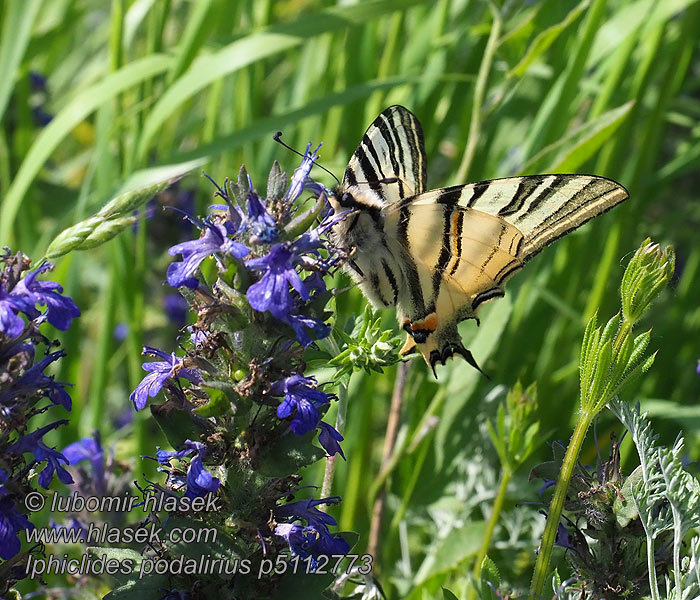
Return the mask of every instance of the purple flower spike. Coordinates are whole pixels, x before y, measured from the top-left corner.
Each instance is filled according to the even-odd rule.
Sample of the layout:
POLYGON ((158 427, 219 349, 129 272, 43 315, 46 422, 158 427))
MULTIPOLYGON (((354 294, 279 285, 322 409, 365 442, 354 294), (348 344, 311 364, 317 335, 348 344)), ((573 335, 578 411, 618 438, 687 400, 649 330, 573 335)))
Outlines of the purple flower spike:
POLYGON ((198 369, 183 368, 184 358, 177 358, 174 353, 168 354, 155 348, 144 346, 143 353, 162 357, 164 361, 144 363, 141 368, 149 372, 131 394, 129 398, 133 403, 137 411, 142 410, 146 405, 149 397, 153 398, 158 394, 167 380, 173 378, 183 378, 193 383, 200 383, 203 379, 198 369))
POLYGON ((61 296, 63 289, 58 283, 51 281, 37 281, 36 276, 52 268, 51 263, 43 263, 34 271, 30 272, 9 292, 0 286, 0 331, 11 337, 17 337, 22 331, 24 327, 24 321, 18 316, 18 312, 24 313, 29 319, 35 319, 41 315, 40 311, 36 309, 36 304, 47 305, 47 320, 57 329, 66 330, 70 327, 73 318, 80 316, 80 311, 72 299, 68 297, 61 296))
POLYGON ((337 525, 336 519, 315 507, 321 504, 334 504, 340 502, 340 497, 336 496, 327 498, 302 500, 277 507, 274 512, 277 518, 305 519, 309 525, 305 526, 289 523, 279 523, 275 529, 275 534, 285 539, 293 553, 299 555, 303 558, 325 554, 345 554, 351 549, 346 541, 341 537, 330 533, 328 527, 337 525))
POLYGON ((327 191, 325 187, 313 181, 309 176, 311 170, 315 162, 318 158, 318 152, 323 144, 319 144, 315 150, 311 151, 312 144, 309 141, 300 166, 295 171, 291 179, 289 187, 284 199, 291 204, 300 196, 305 189, 309 189, 314 192, 318 197, 322 192, 327 191))
POLYGON ((64 457, 73 465, 85 460, 90 462, 92 469, 92 477, 95 482, 95 487, 97 491, 102 492, 106 490, 104 453, 100 443, 99 433, 95 432, 93 437, 84 438, 65 447, 63 451, 64 457))
POLYGON ((69 464, 65 456, 53 448, 48 447, 43 441, 42 438, 46 433, 69 422, 65 419, 50 424, 22 437, 7 449, 8 454, 18 455, 28 452, 32 453, 37 462, 47 461, 47 464, 38 477, 39 484, 47 490, 53 478, 54 473, 56 473, 60 481, 66 484, 72 484, 73 480, 70 474, 60 463, 69 464))
POLYGON ((285 394, 285 400, 278 406, 277 415, 281 420, 292 416, 290 427, 296 435, 303 435, 316 428, 320 419, 318 408, 330 402, 331 399, 335 399, 335 395, 326 393, 308 386, 317 384, 314 378, 307 378, 300 375, 293 375, 285 379, 274 382, 269 393, 275 396, 285 394))
MULTIPOLYGON (((47 305, 47 317, 50 324, 60 330, 66 330, 70 327, 73 318, 79 317, 81 313, 74 301, 70 298, 61 296, 63 289, 58 283, 51 281, 40 281, 36 280, 37 275, 52 268, 51 263, 44 263, 34 271, 29 273, 18 283, 12 292, 20 295, 24 295, 32 299, 35 304, 47 305)), ((36 315, 32 316, 27 313, 30 318, 38 317, 38 310, 36 315)))
POLYGON ((202 458, 206 455, 207 449, 206 445, 200 442, 196 442, 188 439, 183 444, 183 449, 176 451, 163 451, 159 449, 156 454, 156 459, 160 463, 166 465, 172 459, 181 459, 195 452, 198 454, 190 462, 186 477, 187 489, 185 496, 190 498, 206 496, 210 492, 216 492, 220 486, 220 480, 205 469, 202 462, 202 458))
POLYGON ((274 513, 279 517, 288 517, 301 518, 305 520, 310 524, 320 529, 324 527, 337 525, 336 520, 330 515, 316 508, 319 505, 324 504, 328 505, 333 504, 338 504, 342 499, 338 496, 326 497, 328 498, 315 499, 311 498, 290 503, 276 508, 274 513))
POLYGON ((294 303, 289 291, 290 285, 297 291, 303 300, 308 300, 309 292, 294 267, 297 258, 292 250, 286 243, 273 244, 268 255, 246 261, 246 266, 254 270, 264 271, 262 279, 248 288, 247 297, 251 307, 260 312, 269 311, 275 318, 282 319, 288 314, 294 303))
POLYGON ((340 454, 345 461, 346 459, 340 446, 339 442, 343 441, 343 436, 332 426, 322 421, 318 422, 318 428, 320 431, 318 439, 321 445, 329 456, 340 454))
POLYGON ((253 237, 252 241, 256 241, 268 244, 278 241, 279 234, 277 226, 274 220, 267 211, 265 206, 256 192, 252 191, 248 194, 247 203, 247 216, 244 223, 245 227, 250 229, 253 237))
POLYGON ((64 387, 72 385, 68 383, 54 381, 53 376, 47 376, 43 372, 46 367, 53 362, 65 356, 65 351, 60 350, 47 355, 39 362, 33 365, 23 373, 9 390, 0 396, 0 403, 7 398, 15 398, 21 395, 26 395, 33 394, 40 390, 51 400, 54 405, 60 405, 70 412, 72 403, 69 394, 64 387))
POLYGON ((185 286, 194 289, 198 286, 198 280, 195 275, 202 261, 206 258, 217 253, 225 255, 231 255, 237 258, 243 258, 248 255, 248 248, 244 245, 229 238, 226 226, 219 224, 205 223, 206 231, 203 237, 173 246, 168 251, 171 256, 182 254, 183 261, 173 263, 169 266, 167 274, 167 281, 173 287, 185 286))
POLYGON ((300 344, 304 347, 311 345, 315 341, 307 334, 307 330, 313 331, 316 339, 322 339, 328 336, 331 330, 330 326, 317 319, 300 315, 290 314, 282 319, 287 324, 293 329, 300 344))
POLYGON ((0 559, 8 560, 17 554, 21 548, 21 544, 18 533, 22 530, 30 530, 34 529, 33 524, 23 515, 19 511, 9 496, 0 496, 0 559))

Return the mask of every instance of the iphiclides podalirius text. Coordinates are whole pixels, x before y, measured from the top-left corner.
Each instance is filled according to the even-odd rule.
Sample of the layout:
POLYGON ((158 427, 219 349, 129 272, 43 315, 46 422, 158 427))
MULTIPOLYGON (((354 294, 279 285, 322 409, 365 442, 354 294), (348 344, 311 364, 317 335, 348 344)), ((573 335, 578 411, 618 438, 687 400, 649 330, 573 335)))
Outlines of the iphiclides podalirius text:
POLYGON ((504 295, 504 283, 545 246, 628 198, 628 193, 619 183, 599 176, 554 174, 504 178, 426 191, 427 166, 422 129, 418 119, 403 106, 392 106, 384 110, 368 128, 345 170, 343 180, 329 199, 335 212, 348 211, 347 217, 333 226, 331 237, 333 244, 349 253, 345 268, 375 308, 396 306, 399 323, 408 335, 400 354, 419 351, 435 374, 435 366, 457 353, 480 371, 470 351, 463 346, 456 324, 466 319, 475 318, 478 307, 486 301, 504 295))

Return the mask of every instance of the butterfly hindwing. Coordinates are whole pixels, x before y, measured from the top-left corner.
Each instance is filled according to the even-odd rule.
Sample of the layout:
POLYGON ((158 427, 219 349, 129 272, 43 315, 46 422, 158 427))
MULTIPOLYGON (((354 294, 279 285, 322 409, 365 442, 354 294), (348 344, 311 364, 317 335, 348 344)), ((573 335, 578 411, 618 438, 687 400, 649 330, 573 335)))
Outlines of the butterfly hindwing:
POLYGON ((433 190, 412 198, 408 198, 384 210, 385 233, 403 249, 404 259, 398 262, 416 270, 420 293, 415 293, 416 286, 410 286, 399 297, 399 320, 411 337, 403 351, 418 349, 431 367, 457 352, 472 362, 471 355, 463 348, 456 326, 462 320, 476 317, 476 310, 483 302, 503 295, 505 281, 521 268, 524 263, 546 245, 628 197, 623 187, 607 179, 583 175, 546 175, 503 179, 433 190))
POLYGON ((385 216, 385 229, 388 239, 402 249, 404 270, 415 270, 415 284, 403 287, 398 300, 399 322, 409 335, 404 353, 416 348, 433 368, 438 361, 442 363, 455 352, 461 354, 476 366, 471 356, 463 346, 456 325, 463 320, 476 317, 476 309, 485 301, 503 295, 503 283, 523 265, 516 253, 524 238, 517 229, 500 218, 473 209, 434 203, 430 204, 411 203, 408 199, 399 210, 388 210, 385 216))
POLYGON ((380 196, 384 203, 391 203, 406 197, 422 193, 425 189, 427 179, 426 160, 422 128, 417 118, 409 111, 401 106, 395 105, 384 110, 368 128, 345 170, 342 187, 355 186, 361 190, 371 189, 380 196))

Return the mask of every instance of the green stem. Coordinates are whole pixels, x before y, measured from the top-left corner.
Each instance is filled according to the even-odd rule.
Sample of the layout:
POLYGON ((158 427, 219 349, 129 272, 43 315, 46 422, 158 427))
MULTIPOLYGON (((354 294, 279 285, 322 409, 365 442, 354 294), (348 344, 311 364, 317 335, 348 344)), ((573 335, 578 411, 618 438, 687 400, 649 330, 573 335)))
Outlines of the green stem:
POLYGON ((593 413, 583 413, 578 421, 566 452, 551 503, 542 540, 531 583, 530 598, 540 598, 542 594, 547 575, 553 547, 570 480, 574 469, 587 431, 593 419, 593 413))
POLYGON ((656 567, 654 557, 654 539, 649 531, 645 526, 647 553, 647 567, 649 575, 649 579, 651 600, 658 600, 660 599, 656 574, 656 567))
POLYGON ((491 5, 493 21, 475 85, 468 139, 463 157, 455 177, 455 182, 462 183, 466 180, 480 135, 483 103, 489 74, 491 70, 500 33, 502 24, 501 16, 497 8, 491 5))
POLYGON ((613 355, 614 359, 618 357, 620 349, 622 344, 629 335, 631 335, 632 328, 634 324, 631 320, 628 319, 623 316, 623 320, 620 329, 615 338, 613 348, 613 355))
MULTIPOLYGON (((348 394, 348 386, 341 384, 338 390, 338 400, 336 422, 335 429, 342 435, 345 428, 347 410, 348 394)), ((322 487, 321 498, 330 497, 336 461, 338 453, 326 459, 326 463, 322 487)))
MULTIPOLYGON (((483 561, 487 554, 496 524, 501 513, 506 494, 507 487, 511 478, 511 472, 507 467, 503 467, 499 488, 494 503, 492 513, 487 524, 486 530, 483 537, 481 546, 477 554, 473 570, 474 579, 478 581, 481 574, 483 561)), ((476 589, 472 587, 469 594, 470 600, 476 597, 476 589)))

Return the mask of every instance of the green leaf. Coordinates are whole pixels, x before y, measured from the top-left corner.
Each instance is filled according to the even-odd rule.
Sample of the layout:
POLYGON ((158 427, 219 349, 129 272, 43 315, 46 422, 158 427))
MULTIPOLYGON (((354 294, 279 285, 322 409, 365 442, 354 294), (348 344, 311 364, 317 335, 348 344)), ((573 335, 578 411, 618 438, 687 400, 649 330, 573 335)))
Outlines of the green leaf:
MULTIPOLYGON (((3 27, 0 39, 0 122, 3 122, 3 118, 15 82, 19 67, 30 40, 32 27, 42 2, 38 0, 25 0, 21 2, 9 2, 3 17, 3 27)), ((21 75, 27 76, 22 71, 21 75)))
MULTIPOLYGON (((210 400, 207 404, 197 407, 193 412, 200 417, 207 418, 222 415, 231 412, 232 404, 238 408, 239 401, 243 400, 236 391, 234 384, 230 381, 205 380, 201 386, 204 388, 209 396, 210 400)), ((247 406, 241 408, 247 408, 247 406)))
POLYGON ((166 404, 149 406, 152 415, 170 443, 173 448, 180 448, 187 439, 194 440, 198 440, 200 435, 206 431, 202 420, 195 417, 192 413, 175 406, 173 402, 166 402, 166 404))
POLYGON ((247 557, 249 553, 247 549, 243 547, 238 539, 221 527, 213 525, 209 522, 198 522, 191 518, 170 515, 164 525, 162 538, 166 540, 174 529, 179 529, 177 537, 181 538, 167 543, 172 557, 183 556, 187 558, 198 560, 203 556, 213 559, 228 561, 232 566, 236 558, 240 560, 247 557), (184 532, 189 536, 198 536, 199 542, 185 541, 181 537, 184 532))
POLYGON ((665 399, 645 399, 641 401, 645 410, 650 418, 659 419, 668 419, 673 421, 688 431, 695 431, 700 430, 700 403, 696 403, 691 405, 684 405, 665 399))
POLYGON ((654 0, 638 0, 633 2, 622 4, 614 15, 605 22, 599 29, 596 36, 595 43, 587 59, 586 68, 591 69, 599 62, 610 55, 623 44, 628 36, 639 35, 640 28, 646 34, 683 11, 698 0, 665 0, 661 2, 654 0))
POLYGON ((443 600, 458 600, 458 598, 449 590, 447 588, 441 587, 441 589, 443 596, 443 600))
POLYGON ((317 431, 313 430, 305 435, 299 436, 290 431, 283 435, 278 440, 269 440, 266 449, 260 458, 258 472, 262 475, 270 477, 283 477, 296 472, 301 468, 320 460, 326 454, 312 443, 317 431))
POLYGON ((613 512, 618 525, 623 528, 627 526, 630 521, 640 517, 633 498, 633 489, 643 478, 642 468, 639 465, 626 479, 620 491, 620 495, 625 499, 621 501, 619 495, 616 495, 613 505, 613 512))
POLYGON ((154 567, 158 557, 147 558, 135 550, 103 547, 90 547, 86 550, 100 560, 104 556, 106 560, 114 561, 126 570, 127 566, 132 565, 132 571, 128 573, 116 572, 112 576, 121 584, 104 596, 105 600, 157 600, 162 597, 163 589, 169 589, 168 585, 169 579, 168 575, 148 574, 142 576, 141 569, 145 573, 154 567), (151 561, 151 564, 141 564, 145 561, 151 561))
POLYGON ((460 527, 452 530, 443 538, 430 548, 423 562, 414 576, 414 585, 419 585, 436 574, 448 572, 459 567, 461 562, 478 551, 486 526, 485 521, 469 521, 460 527))
POLYGON ((481 575, 482 581, 490 581, 494 586, 498 587, 501 583, 499 570, 494 562, 487 554, 482 561, 481 570, 481 575))
POLYGON ((595 153, 613 134, 629 114, 634 105, 634 101, 630 101, 609 111, 592 120, 587 122, 568 133, 552 144, 546 147, 531 159, 521 168, 521 172, 530 172, 537 171, 557 173, 573 173, 595 153))
POLYGON ((141 553, 134 550, 108 547, 96 547, 92 546, 87 548, 88 553, 93 555, 98 558, 104 555, 107 560, 114 560, 124 565, 126 571, 126 566, 130 563, 133 567, 129 573, 125 573, 119 572, 112 575, 116 580, 123 584, 133 579, 133 574, 138 574, 141 562, 144 558, 141 553))
POLYGON ((259 118, 249 125, 238 129, 233 133, 216 137, 210 142, 199 144, 195 149, 175 152, 174 156, 176 160, 191 159, 210 159, 231 150, 243 147, 251 142, 271 135, 277 131, 289 126, 295 126, 301 121, 310 117, 324 115, 333 108, 364 100, 373 93, 409 85, 416 86, 421 82, 422 78, 414 76, 397 76, 379 80, 374 80, 346 88, 339 92, 334 92, 311 100, 298 108, 281 112, 272 116, 259 118))
POLYGON ((266 189, 266 197, 268 202, 272 200, 277 200, 283 197, 286 191, 288 184, 288 177, 282 170, 279 162, 275 160, 269 174, 266 189))
POLYGON ((266 58, 292 49, 308 41, 309 37, 361 24, 388 13, 415 5, 419 0, 376 0, 360 4, 330 8, 314 14, 306 14, 297 21, 277 25, 266 30, 252 33, 229 44, 220 50, 209 55, 199 57, 184 74, 168 87, 150 112, 145 122, 138 147, 138 156, 143 159, 162 126, 188 100, 214 82, 244 67, 266 58))
POLYGON ((3 244, 12 244, 14 222, 26 193, 34 179, 53 152, 70 132, 82 121, 98 108, 128 89, 166 70, 170 66, 172 59, 168 56, 153 54, 134 61, 78 93, 76 97, 64 107, 38 135, 21 164, 16 176, 11 184, 0 208, 0 238, 3 244))
POLYGON ((527 70, 530 65, 549 48, 554 41, 560 36, 569 25, 573 23, 590 4, 590 0, 583 0, 568 13, 564 20, 556 24, 545 29, 538 34, 530 45, 527 51, 519 63, 508 72, 508 77, 518 76, 522 76, 527 70))
POLYGON ((192 4, 187 19, 185 19, 185 28, 175 53, 175 59, 168 74, 168 79, 171 80, 179 77, 192 62, 206 37, 211 25, 207 18, 212 6, 212 0, 200 0, 192 4))
POLYGON ((490 583, 494 588, 498 589, 500 585, 500 574, 495 562, 486 555, 482 561, 480 578, 481 586, 481 600, 500 600, 500 598, 488 584, 490 583))

